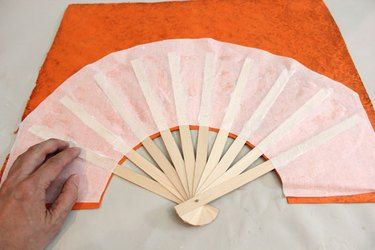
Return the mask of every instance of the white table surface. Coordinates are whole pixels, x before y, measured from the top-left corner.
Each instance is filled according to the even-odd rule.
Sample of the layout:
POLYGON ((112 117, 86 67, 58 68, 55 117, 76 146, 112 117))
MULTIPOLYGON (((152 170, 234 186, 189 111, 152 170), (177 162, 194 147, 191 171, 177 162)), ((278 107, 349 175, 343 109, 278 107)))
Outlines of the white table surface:
MULTIPOLYGON (((288 205, 282 193, 280 181, 271 173, 213 203, 220 211, 217 220, 209 226, 198 228, 189 227, 179 222, 173 210, 173 204, 118 178, 114 178, 107 191, 102 207, 96 210, 76 211, 71 213, 62 231, 49 248, 56 249, 241 249, 375 249, 375 204, 288 205)), ((92 2, 122 2, 113 0, 108 1, 28 0, 0 0, 0 118, 0 161, 3 162, 12 145, 14 138, 13 132, 17 127, 41 66, 52 42, 66 7, 69 3, 92 2)), ((339 27, 353 59, 372 101, 375 102, 375 31, 375 0, 325 0, 339 27)))

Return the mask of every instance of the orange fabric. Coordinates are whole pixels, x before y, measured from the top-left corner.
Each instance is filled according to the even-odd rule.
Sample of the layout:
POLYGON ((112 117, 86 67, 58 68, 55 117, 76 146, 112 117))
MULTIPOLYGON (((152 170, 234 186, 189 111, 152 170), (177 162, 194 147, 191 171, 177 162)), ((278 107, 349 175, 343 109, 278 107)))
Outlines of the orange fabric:
POLYGON ((319 203, 319 204, 326 203, 375 203, 375 197, 374 193, 364 193, 366 194, 352 195, 345 196, 323 197, 287 197, 287 199, 288 203, 293 204, 306 203, 310 204, 314 204, 319 203))
MULTIPOLYGON (((41 70, 35 87, 25 110, 23 117, 27 115, 65 80, 84 66, 95 61, 112 52, 128 48, 137 45, 165 39, 182 38, 197 38, 210 37, 221 41, 259 48, 281 55, 294 58, 313 70, 341 82, 358 93, 374 128, 375 126, 375 113, 373 107, 349 54, 339 31, 327 8, 322 1, 314 0, 301 0, 297 1, 277 0, 248 1, 244 0, 208 0, 206 1, 177 2, 146 4, 142 3, 134 4, 86 4, 70 5, 66 11, 54 41, 41 70)), ((368 202, 374 200, 375 193, 354 196, 313 198, 314 202, 318 203, 333 202, 368 202)), ((288 197, 290 203, 311 202, 312 198, 288 197)), ((78 208, 87 208, 92 207, 81 204, 78 208)))

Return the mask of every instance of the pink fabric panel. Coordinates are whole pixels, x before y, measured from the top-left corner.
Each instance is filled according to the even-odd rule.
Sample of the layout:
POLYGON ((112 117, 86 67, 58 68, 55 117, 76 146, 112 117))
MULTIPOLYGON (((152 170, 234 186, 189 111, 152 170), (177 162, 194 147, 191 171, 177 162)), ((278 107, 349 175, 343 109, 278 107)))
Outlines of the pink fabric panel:
MULTIPOLYGON (((71 114, 62 106, 57 103, 52 104, 47 100, 40 105, 50 104, 49 108, 42 109, 38 109, 39 112, 34 112, 29 115, 20 126, 17 137, 12 149, 6 171, 4 175, 4 179, 16 158, 31 146, 42 141, 41 139, 36 137, 28 131, 29 127, 35 124, 49 127, 55 134, 62 135, 69 137, 81 145, 99 153, 106 155, 111 158, 119 160, 122 156, 111 148, 113 147, 108 144, 80 122, 76 117, 71 114)), ((95 202, 99 201, 102 193, 111 174, 112 173, 95 166, 85 161, 78 159, 65 168, 61 176, 53 184, 47 194, 48 202, 52 202, 55 198, 57 193, 68 176, 72 174, 78 174, 80 178, 80 183, 79 202, 95 202)))
MULTIPOLYGON (((67 166, 57 180, 54 181, 47 192, 47 202, 51 203, 55 200, 57 195, 60 191, 64 182, 71 174, 78 174, 80 182, 79 187, 78 201, 83 202, 97 202, 100 200, 102 192, 97 192, 105 189, 107 182, 111 175, 111 173, 105 170, 80 159, 77 159, 67 166)), ((20 127, 18 134, 11 153, 7 167, 6 174, 8 173, 10 167, 18 156, 27 150, 29 147, 42 141, 41 139, 28 132, 26 128, 30 126, 24 122, 20 127)), ((53 131, 57 134, 58 131, 53 131)))
MULTIPOLYGON (((362 123, 343 133, 320 147, 310 151, 290 163, 287 167, 278 170, 283 183, 283 190, 285 195, 297 197, 315 197, 358 194, 364 193, 375 192, 375 187, 374 183, 375 177, 375 170, 374 166, 375 158, 375 152, 373 131, 371 125, 362 123)), ((284 142, 295 139, 294 135, 290 135, 285 138, 284 142)), ((362 112, 362 116, 366 118, 365 112, 362 112)))
POLYGON ((250 53, 250 57, 255 61, 250 74, 248 82, 241 100, 241 107, 232 126, 232 133, 239 134, 244 125, 258 107, 278 78, 284 69, 291 70, 293 61, 289 61, 284 58, 275 56, 256 49, 247 49, 250 53))
MULTIPOLYGON (((92 67, 95 71, 103 73, 108 79, 108 80, 118 95, 132 115, 132 117, 136 117, 141 121, 144 132, 142 134, 144 138, 158 132, 158 130, 153 120, 145 99, 139 86, 133 70, 129 62, 121 62, 116 54, 111 54, 103 58, 92 65, 92 67)), ((128 127, 122 137, 127 140, 126 135, 133 135, 132 130, 123 121, 119 116, 120 122, 123 126, 128 127)), ((136 139, 130 142, 130 146, 134 146, 140 142, 136 139)), ((114 110, 114 108, 111 104, 111 109, 114 110)))
POLYGON ((122 119, 112 107, 111 103, 102 91, 97 85, 93 77, 96 73, 95 67, 89 65, 71 77, 59 88, 54 92, 61 92, 61 96, 66 95, 70 97, 74 101, 80 104, 86 111, 97 119, 102 124, 113 132, 121 137, 130 149, 140 141, 134 136, 131 129, 122 121, 122 119))
MULTIPOLYGON (((265 155, 270 158, 356 113, 360 114, 364 119, 362 123, 338 136, 323 146, 304 154, 284 168, 278 170, 283 183, 284 193, 289 196, 329 196, 357 194, 375 191, 375 136, 357 94, 341 84, 308 69, 293 59, 277 56, 261 50, 219 42, 209 39, 183 39, 156 42, 113 53, 82 69, 65 82, 30 114, 22 123, 10 156, 7 172, 15 158, 30 146, 40 141, 27 131, 31 124, 44 125, 57 133, 71 138, 83 146, 116 160, 122 157, 113 147, 87 127, 58 101, 64 94, 78 102, 92 115, 109 129, 122 138, 130 149, 142 141, 133 134, 133 129, 124 123, 103 92, 94 81, 94 75, 99 72, 103 73, 133 116, 139 118, 145 129, 142 135, 146 137, 159 132, 147 104, 130 63, 131 60, 141 58, 152 89, 161 102, 168 127, 178 126, 177 120, 167 54, 176 51, 181 57, 181 69, 182 83, 188 96, 187 103, 188 116, 190 125, 198 125, 198 117, 201 100, 205 54, 212 51, 217 59, 210 117, 210 127, 220 128, 225 112, 245 58, 249 56, 254 62, 242 96, 239 110, 232 126, 231 133, 238 134, 284 69, 296 69, 259 128, 248 139, 251 144, 256 145, 316 93, 321 89, 327 87, 333 90, 333 94, 281 139, 268 149, 265 155)), ((78 159, 65 170, 60 180, 55 182, 49 193, 49 200, 53 200, 57 191, 68 175, 77 173, 81 176, 82 188, 78 202, 98 202, 110 176, 108 172, 78 159)))

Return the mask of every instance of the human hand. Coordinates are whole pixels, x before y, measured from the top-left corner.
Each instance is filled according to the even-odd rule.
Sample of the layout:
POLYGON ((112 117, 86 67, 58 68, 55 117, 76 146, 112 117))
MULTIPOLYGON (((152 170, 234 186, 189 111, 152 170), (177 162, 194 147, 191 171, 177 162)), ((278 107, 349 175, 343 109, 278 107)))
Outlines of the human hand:
POLYGON ((77 158, 80 152, 80 148, 70 148, 67 142, 55 139, 50 139, 41 143, 34 145, 16 159, 10 170, 7 178, 0 189, 0 249, 43 249, 58 233, 77 198, 78 190, 78 176, 74 175, 70 176, 65 183, 60 194, 50 208, 46 208, 46 190, 50 185, 67 165, 77 158))

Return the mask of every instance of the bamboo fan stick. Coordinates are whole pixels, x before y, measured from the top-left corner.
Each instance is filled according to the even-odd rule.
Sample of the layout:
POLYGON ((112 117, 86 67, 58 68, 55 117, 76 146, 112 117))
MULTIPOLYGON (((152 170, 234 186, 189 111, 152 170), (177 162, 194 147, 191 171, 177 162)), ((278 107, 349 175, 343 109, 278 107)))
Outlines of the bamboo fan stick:
POLYGON ((187 200, 188 196, 176 171, 174 167, 163 153, 150 137, 146 137, 142 142, 142 144, 145 148, 147 151, 164 172, 172 183, 176 188, 183 198, 187 200))
POLYGON ((187 177, 189 191, 189 195, 190 197, 194 195, 193 188, 195 165, 195 159, 193 143, 190 131, 189 125, 180 125, 179 127, 181 142, 182 149, 184 160, 185 165, 185 169, 187 177))
POLYGON ((314 136, 298 145, 259 165, 212 188, 176 206, 175 207, 177 213, 182 218, 191 211, 216 199, 240 187, 265 174, 276 168, 282 168, 286 166, 291 162, 300 156, 309 151, 324 144, 339 134, 351 128, 360 122, 362 118, 357 115, 354 115, 314 136))
POLYGON ((171 133, 169 129, 160 132, 161 137, 164 142, 164 143, 172 161, 175 167, 177 173, 188 196, 189 196, 189 191, 186 173, 183 159, 180 151, 176 142, 171 133))
POLYGON ((95 80, 98 85, 102 90, 109 100, 112 105, 113 109, 118 113, 126 124, 131 128, 133 132, 137 137, 150 155, 155 161, 165 174, 180 194, 184 199, 188 198, 181 181, 180 180, 175 169, 166 157, 158 147, 157 147, 152 139, 148 137, 144 138, 145 132, 144 126, 140 120, 129 112, 125 104, 125 100, 120 99, 116 91, 108 81, 105 75, 99 73, 94 76, 95 80))
POLYGON ((216 166, 219 161, 225 146, 229 133, 228 131, 220 130, 219 131, 216 137, 212 148, 205 167, 204 169, 199 183, 196 192, 199 192, 210 174, 216 166))
POLYGON ((259 128, 268 112, 271 108, 283 90, 291 76, 294 72, 289 73, 287 69, 284 69, 275 82, 267 94, 263 99, 257 108, 245 124, 242 130, 237 138, 236 138, 210 175, 202 186, 200 190, 204 190, 214 181, 226 171, 235 159, 239 153, 246 142, 246 139, 250 137, 251 134, 259 128))
POLYGON ((203 80, 202 91, 199 114, 198 117, 199 126, 197 142, 196 155, 196 163, 194 175, 193 186, 193 193, 195 194, 206 164, 207 162, 208 149, 209 127, 210 116, 211 106, 211 99, 215 77, 214 69, 215 65, 215 58, 214 53, 206 53, 205 58, 205 62, 203 80))
POLYGON ((97 134, 104 139, 110 144, 114 146, 114 149, 123 154, 138 167, 161 184, 173 194, 180 199, 183 200, 182 196, 180 194, 169 180, 161 170, 145 159, 132 149, 126 146, 126 145, 120 137, 116 135, 93 117, 79 104, 75 102, 65 95, 60 101, 66 108, 70 111, 87 126, 91 129, 97 134))
POLYGON ((116 175, 124 179, 145 189, 158 195, 174 202, 178 204, 182 201, 171 193, 159 183, 151 179, 137 173, 127 168, 118 165, 113 172, 116 175))
POLYGON ((189 197, 194 195, 193 187, 194 179, 195 160, 194 149, 191 135, 189 126, 189 122, 186 108, 188 104, 186 98, 187 98, 187 94, 183 87, 181 79, 180 70, 181 69, 180 62, 180 56, 174 52, 170 52, 168 56, 172 86, 178 123, 179 127, 181 142, 182 150, 183 154, 188 187, 189 191, 189 197))
POLYGON ((131 61, 132 66, 144 96, 149 107, 153 118, 160 131, 161 136, 179 177, 186 193, 189 194, 188 182, 185 167, 184 161, 182 157, 181 153, 166 123, 163 113, 161 109, 162 105, 157 98, 150 87, 147 77, 145 73, 143 63, 141 59, 138 59, 131 61))
POLYGON ((226 171, 234 160, 235 158, 244 146, 246 142, 244 139, 237 137, 230 146, 226 153, 225 153, 211 173, 206 179, 206 180, 199 188, 196 192, 197 195, 207 189, 212 183, 226 171))
POLYGON ((200 126, 198 132, 197 144, 196 153, 196 163, 193 182, 193 193, 195 194, 205 166, 207 161, 208 148, 209 128, 209 127, 204 126, 200 126))
POLYGON ((206 180, 218 163, 222 155, 229 133, 229 131, 239 108, 240 107, 241 97, 250 73, 250 69, 253 63, 252 59, 246 58, 244 62, 236 84, 230 98, 230 101, 222 122, 221 128, 218 133, 212 148, 211 152, 197 188, 197 193, 199 191, 206 180))
POLYGON ((244 173, 229 180, 213 188, 196 195, 196 196, 174 207, 178 215, 182 218, 184 218, 184 215, 224 195, 231 192, 236 189, 261 176, 269 172, 275 168, 272 162, 268 161, 254 168, 249 170, 244 173))
POLYGON ((46 127, 37 125, 33 125, 33 126, 29 128, 29 132, 42 139, 45 140, 52 138, 68 141, 81 149, 80 158, 87 161, 96 166, 112 172, 116 175, 145 189, 150 191, 160 196, 172 201, 180 204, 181 200, 175 196, 166 189, 163 186, 149 178, 139 174, 127 168, 121 166, 111 159, 104 156, 98 154, 86 148, 85 148, 68 138, 55 134, 46 127))
POLYGON ((181 200, 185 200, 184 199, 179 192, 178 192, 170 181, 162 171, 161 171, 155 166, 135 151, 134 150, 130 150, 126 155, 127 158, 146 173, 151 177, 157 181, 167 189, 173 194, 181 200))
POLYGON ((331 93, 331 89, 321 89, 312 97, 274 130, 267 136, 253 149, 248 153, 228 170, 228 171, 224 173, 212 183, 206 189, 213 187, 241 173, 254 162, 272 145, 276 143, 283 137, 297 124, 304 119, 325 100, 329 97, 331 93))

